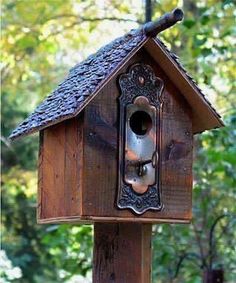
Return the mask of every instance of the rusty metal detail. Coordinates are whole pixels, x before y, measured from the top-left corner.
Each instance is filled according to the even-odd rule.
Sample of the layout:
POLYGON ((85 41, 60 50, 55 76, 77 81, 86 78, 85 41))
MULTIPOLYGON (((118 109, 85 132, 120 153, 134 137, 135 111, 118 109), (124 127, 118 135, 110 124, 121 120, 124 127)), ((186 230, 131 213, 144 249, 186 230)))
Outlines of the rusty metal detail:
POLYGON ((148 210, 160 210, 162 207, 160 196, 159 156, 160 138, 160 118, 162 105, 161 94, 164 86, 163 82, 160 78, 156 77, 154 72, 150 66, 142 64, 136 64, 132 66, 127 74, 122 74, 119 79, 119 83, 121 90, 121 94, 119 98, 120 104, 120 131, 119 154, 119 182, 117 204, 119 208, 124 209, 128 208, 132 210, 137 214, 141 214, 148 210))

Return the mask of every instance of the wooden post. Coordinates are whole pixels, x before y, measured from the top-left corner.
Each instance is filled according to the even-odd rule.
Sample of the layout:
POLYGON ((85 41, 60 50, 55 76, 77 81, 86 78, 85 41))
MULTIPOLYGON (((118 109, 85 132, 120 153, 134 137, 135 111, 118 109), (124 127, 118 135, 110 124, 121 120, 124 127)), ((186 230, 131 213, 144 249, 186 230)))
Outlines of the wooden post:
POLYGON ((149 283, 151 280, 151 240, 152 226, 151 224, 129 223, 95 223, 94 228, 94 240, 93 263, 93 283, 149 283))
POLYGON ((223 283, 224 281, 224 270, 222 269, 214 269, 212 270, 208 270, 204 272, 204 276, 203 283, 223 283))

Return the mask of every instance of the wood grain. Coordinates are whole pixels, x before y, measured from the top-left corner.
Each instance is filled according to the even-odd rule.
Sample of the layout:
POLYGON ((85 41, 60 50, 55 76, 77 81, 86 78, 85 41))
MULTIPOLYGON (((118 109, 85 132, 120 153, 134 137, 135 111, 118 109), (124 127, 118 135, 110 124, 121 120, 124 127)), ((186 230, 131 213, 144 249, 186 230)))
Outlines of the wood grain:
POLYGON ((175 222, 188 223, 191 218, 192 194, 192 148, 193 142, 191 110, 185 99, 180 92, 170 80, 163 69, 156 65, 154 59, 143 49, 136 53, 118 73, 85 108, 84 115, 66 121, 43 131, 39 161, 39 196, 38 213, 39 223, 83 222, 90 223, 102 221, 107 222, 112 221, 149 222, 175 222), (161 171, 161 196, 164 207, 162 211, 148 211, 139 216, 127 209, 123 210, 118 209, 116 203, 118 180, 118 162, 119 116, 118 99, 120 92, 117 82, 118 75, 126 72, 130 65, 141 62, 148 64, 154 69, 156 75, 164 81, 163 104, 163 109, 161 127, 161 142, 160 149, 161 171))
MULTIPOLYGON (((112 80, 102 91, 85 109, 84 124, 84 186, 82 203, 83 204, 81 217, 98 217, 129 218, 131 222, 134 215, 130 210, 119 210, 115 203, 117 194, 118 166, 118 118, 119 112, 117 99, 120 94, 116 80, 112 80)), ((149 211, 140 216, 135 216, 141 222, 146 218, 167 219, 171 220, 180 219, 188 221, 191 217, 192 164, 192 133, 191 110, 184 98, 159 66, 153 64, 153 58, 144 51, 139 51, 127 64, 119 73, 124 73, 131 64, 141 62, 141 61, 152 66, 157 76, 164 80, 165 88, 163 94, 162 134, 161 149, 161 190, 164 209, 159 212, 149 211), (171 152, 169 149, 174 142, 174 146, 171 152), (169 159, 166 158, 169 152, 169 159)))
POLYGON ((204 98, 196 89, 190 82, 186 75, 186 73, 178 67, 176 63, 161 45, 154 39, 150 39, 145 45, 145 49, 149 52, 158 65, 165 71, 169 78, 175 85, 178 89, 178 92, 181 92, 182 96, 186 99, 191 106, 193 113, 192 119, 193 125, 193 133, 199 133, 213 128, 225 126, 222 121, 221 121, 216 112, 212 109, 204 98))
POLYGON ((39 219, 44 219, 56 217, 79 215, 81 207, 80 203, 81 199, 80 195, 82 190, 82 170, 83 146, 81 146, 82 142, 82 118, 73 118, 43 131, 43 144, 41 140, 41 147, 39 159, 40 160, 39 173, 39 211, 38 215, 39 219))
POLYGON ((82 224, 80 223, 89 224, 93 224, 97 222, 110 223, 117 223, 117 222, 121 223, 121 222, 125 223, 129 222, 140 223, 152 223, 156 224, 161 223, 172 223, 189 224, 190 220, 181 219, 173 218, 175 219, 161 218, 140 218, 133 215, 133 217, 115 217, 109 216, 109 217, 87 216, 68 216, 58 217, 43 219, 39 219, 37 223, 41 224, 58 223, 56 224, 65 223, 69 223, 82 224))
POLYGON ((45 132, 41 131, 39 133, 39 143, 38 162, 38 178, 37 197, 37 220, 41 219, 42 212, 43 208, 42 209, 43 204, 41 200, 42 200, 43 184, 43 176, 42 178, 43 166, 44 162, 43 158, 44 154, 43 155, 44 137, 44 133, 45 132))
POLYGON ((134 223, 130 224, 119 223, 113 224, 95 223, 94 232, 95 230, 94 238, 93 271, 93 282, 100 283, 109 283, 113 282, 120 283, 148 283, 151 279, 151 224, 144 224, 134 223))

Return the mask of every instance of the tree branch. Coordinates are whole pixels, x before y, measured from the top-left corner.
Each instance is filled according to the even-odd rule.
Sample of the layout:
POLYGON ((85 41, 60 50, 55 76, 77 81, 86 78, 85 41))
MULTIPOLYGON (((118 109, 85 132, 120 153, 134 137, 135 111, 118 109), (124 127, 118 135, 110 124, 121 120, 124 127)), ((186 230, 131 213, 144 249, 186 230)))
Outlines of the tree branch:
POLYGON ((202 260, 202 266, 207 268, 208 270, 208 267, 205 256, 204 251, 202 244, 202 241, 200 236, 199 235, 197 228, 193 222, 193 228, 196 240, 199 247, 201 262, 202 260))
POLYGON ((229 215, 225 214, 223 214, 221 215, 215 219, 215 220, 212 225, 210 229, 209 236, 209 255, 208 253, 209 259, 209 266, 210 270, 212 269, 213 259, 215 254, 214 249, 216 245, 216 240, 214 243, 214 233, 216 226, 219 222, 222 219, 226 217, 229 217, 229 215))
MULTIPOLYGON (((189 259, 194 258, 201 261, 201 257, 197 254, 193 253, 186 253, 182 255, 181 255, 179 259, 178 263, 176 267, 176 271, 174 277, 174 279, 177 278, 178 275, 181 267, 183 263, 183 262, 185 259, 189 259)), ((202 266, 197 264, 199 268, 202 268, 202 266)))
POLYGON ((79 17, 73 14, 63 14, 59 15, 56 15, 52 17, 47 19, 45 22, 46 22, 57 19, 64 18, 74 18, 78 20, 76 21, 78 24, 84 22, 90 22, 103 21, 105 20, 110 21, 127 22, 131 22, 141 24, 143 24, 143 22, 138 20, 135 20, 127 18, 109 17, 96 17, 92 18, 82 17, 81 16, 79 17))
POLYGON ((106 20, 111 21, 118 21, 133 22, 138 23, 138 21, 133 20, 129 19, 125 19, 113 17, 95 18, 85 18, 81 17, 80 20, 73 22, 69 25, 64 27, 63 30, 58 30, 49 34, 44 40, 48 39, 49 37, 54 36, 60 33, 61 33, 66 30, 73 28, 74 26, 82 24, 84 22, 93 22, 106 20))

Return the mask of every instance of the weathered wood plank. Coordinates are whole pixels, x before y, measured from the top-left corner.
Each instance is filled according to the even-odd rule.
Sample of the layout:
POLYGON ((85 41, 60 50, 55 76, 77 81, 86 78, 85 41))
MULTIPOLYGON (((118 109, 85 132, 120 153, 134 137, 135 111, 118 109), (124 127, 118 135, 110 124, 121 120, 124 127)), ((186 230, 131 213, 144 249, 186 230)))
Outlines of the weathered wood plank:
POLYGON ((155 224, 162 223, 173 223, 173 222, 177 223, 186 224, 190 223, 190 220, 186 219, 181 219, 173 218, 175 219, 167 218, 139 218, 134 215, 132 216, 134 217, 116 217, 108 216, 110 217, 89 216, 81 216, 83 217, 77 216, 69 216, 57 217, 44 219, 40 219, 39 218, 38 223, 42 224, 57 223, 74 223, 78 224, 81 223, 88 224, 92 224, 97 222, 110 223, 114 223, 121 222, 125 223, 129 222, 140 223, 151 223, 155 224))
POLYGON ((40 131, 39 136, 39 146, 38 163, 38 180, 37 197, 37 220, 41 219, 42 215, 43 207, 42 199, 43 183, 43 179, 42 175, 43 169, 43 161, 44 163, 43 156, 43 152, 44 136, 44 132, 42 131, 40 131))
POLYGON ((80 175, 80 171, 82 159, 82 152, 83 147, 81 143, 81 136, 80 129, 81 129, 80 125, 81 121, 77 119, 66 121, 65 126, 66 143, 65 144, 65 166, 64 170, 65 178, 64 192, 65 204, 65 215, 71 216, 80 214, 80 207, 79 203, 80 199, 79 197, 79 193, 82 189, 81 184, 82 180, 82 176, 80 175))
POLYGON ((80 203, 81 199, 80 195, 82 188, 82 162, 83 158, 82 133, 82 119, 75 118, 64 122, 49 128, 43 131, 43 143, 41 144, 40 159, 44 162, 40 162, 39 171, 40 180, 39 185, 39 211, 38 216, 39 220, 57 217, 68 217, 81 214, 81 207, 80 203))
POLYGON ((193 124, 193 132, 198 133, 203 131, 207 129, 211 129, 216 127, 217 124, 219 128, 224 125, 219 119, 216 112, 210 107, 203 95, 196 95, 196 90, 193 84, 187 79, 185 72, 181 71, 176 64, 169 54, 167 54, 165 48, 159 43, 155 39, 151 39, 145 44, 145 48, 153 57, 157 64, 167 73, 169 78, 177 87, 182 93, 182 97, 187 99, 193 110, 192 120, 193 124))
POLYGON ((133 283, 146 283, 150 282, 151 278, 151 224, 126 223, 128 224, 120 223, 112 224, 96 223, 94 228, 95 232, 94 239, 93 280, 93 282, 100 283, 107 283, 111 282, 122 283, 126 282, 133 283))
MULTIPOLYGON (((118 171, 118 122, 119 112, 117 100, 120 94, 116 80, 110 81, 100 94, 89 104, 85 110, 84 139, 84 171, 83 212, 82 217, 98 217, 128 218, 132 219, 135 215, 128 210, 119 210, 116 206, 118 171)), ((159 212, 149 211, 140 216, 135 216, 141 221, 147 218, 153 218, 171 220, 174 222, 181 219, 187 222, 191 217, 192 164, 192 126, 190 109, 185 100, 177 89, 169 79, 161 68, 153 64, 153 59, 144 51, 140 51, 123 68, 119 73, 124 73, 131 64, 142 61, 152 66, 157 76, 164 80, 165 88, 163 94, 162 134, 161 153, 161 182, 162 200, 165 208, 159 212)))
POLYGON ((43 208, 42 211, 42 217, 63 216, 64 200, 64 177, 65 155, 65 123, 63 123, 44 131, 43 159, 44 159, 42 175, 43 180, 42 197, 43 208))
POLYGON ((164 81, 165 87, 163 94, 162 137, 160 149, 161 169, 161 190, 164 209, 158 212, 149 211, 140 216, 134 215, 131 211, 118 209, 116 203, 118 180, 118 141, 119 135, 118 130, 119 112, 117 100, 120 94, 116 78, 108 83, 93 101, 88 104, 85 110, 84 117, 75 118, 44 130, 44 141, 40 155, 40 159, 44 161, 39 168, 39 187, 41 196, 39 200, 39 222, 43 223, 47 218, 49 222, 60 222, 63 218, 69 222, 72 216, 79 221, 91 222, 100 221, 133 221, 150 222, 153 218, 153 222, 188 222, 191 218, 192 165, 192 128, 190 108, 183 97, 166 75, 162 69, 153 63, 153 59, 143 50, 135 55, 123 68, 119 73, 124 73, 131 64, 142 61, 152 66, 156 74, 164 81))

